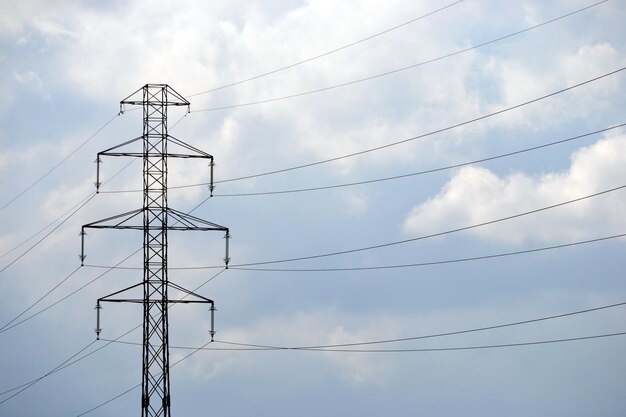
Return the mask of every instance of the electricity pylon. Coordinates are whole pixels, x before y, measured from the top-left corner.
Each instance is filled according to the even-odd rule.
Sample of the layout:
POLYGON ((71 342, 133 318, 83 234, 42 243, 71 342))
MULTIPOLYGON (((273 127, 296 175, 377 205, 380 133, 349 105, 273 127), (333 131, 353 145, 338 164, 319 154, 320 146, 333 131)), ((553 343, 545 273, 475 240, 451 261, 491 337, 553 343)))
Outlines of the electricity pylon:
POLYGON ((214 333, 214 302, 169 281, 168 276, 168 230, 221 231, 225 233, 226 245, 225 266, 228 267, 229 258, 228 249, 229 229, 168 207, 167 192, 168 158, 201 158, 209 160, 211 176, 209 191, 213 192, 213 156, 191 146, 169 135, 167 112, 169 106, 187 106, 187 112, 191 104, 167 84, 147 84, 120 102, 120 113, 124 111, 125 105, 137 105, 143 107, 143 135, 97 154, 97 172, 96 189, 100 187, 100 165, 102 156, 122 156, 139 157, 143 159, 143 208, 134 210, 84 225, 81 230, 81 264, 85 260, 84 245, 85 229, 130 229, 143 231, 143 278, 141 282, 98 299, 96 304, 97 314, 96 335, 100 335, 100 316, 101 302, 127 302, 143 304, 142 417, 170 417, 169 343, 168 328, 168 307, 174 303, 210 303, 211 321, 210 335, 213 340, 214 333), (125 152, 121 149, 140 141, 144 145, 141 151, 125 152), (120 298, 123 294, 141 288, 144 296, 132 298, 120 298), (179 299, 169 299, 168 294, 169 288, 185 294, 179 299), (173 145, 182 151, 168 150, 168 145, 173 145), (141 217, 144 221, 138 224, 141 217))

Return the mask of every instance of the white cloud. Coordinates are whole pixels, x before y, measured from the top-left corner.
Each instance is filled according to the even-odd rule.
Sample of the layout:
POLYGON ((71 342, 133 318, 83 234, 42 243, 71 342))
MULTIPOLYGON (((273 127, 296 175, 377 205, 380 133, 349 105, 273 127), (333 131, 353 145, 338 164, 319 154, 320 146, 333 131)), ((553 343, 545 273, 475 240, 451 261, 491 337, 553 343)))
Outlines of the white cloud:
MULTIPOLYGON (((359 353, 338 353, 329 352, 325 355, 339 368, 342 376, 349 384, 356 385, 371 384, 377 386, 385 386, 385 380, 393 373, 395 362, 388 359, 380 359, 373 361, 366 355, 359 353)), ((398 337, 399 324, 403 321, 396 318, 380 318, 370 321, 367 327, 360 326, 358 331, 349 331, 343 326, 335 326, 327 336, 328 345, 341 344, 360 343, 366 341, 398 337)))
MULTIPOLYGON (((626 65, 626 59, 615 48, 611 43, 603 42, 595 44, 584 45, 571 54, 563 58, 560 71, 564 76, 567 85, 573 85, 615 70, 626 65)), ((567 107, 558 114, 558 121, 577 113, 572 109, 583 109, 577 112, 584 118, 590 118, 590 110, 608 112, 614 104, 611 98, 613 93, 620 90, 624 84, 622 74, 617 74, 582 87, 580 93, 567 96, 567 107)))
MULTIPOLYGON (((573 54, 564 57, 562 64, 563 72, 566 76, 566 80, 569 85, 585 79, 589 79, 599 75, 612 69, 617 69, 626 63, 626 61, 618 52, 613 45, 607 42, 603 42, 591 45, 585 45, 581 47, 573 54)), ((611 90, 609 86, 604 86, 603 90, 611 90)))
POLYGON ((26 85, 30 89, 47 101, 51 101, 51 96, 40 77, 35 71, 29 70, 25 72, 14 71, 14 78, 18 83, 26 85))
POLYGON ((25 39, 19 34, 30 31, 31 26, 41 31, 42 34, 55 36, 61 34, 68 34, 67 29, 60 23, 49 19, 50 16, 72 16, 71 9, 80 3, 76 0, 48 0, 44 2, 36 0, 21 0, 19 1, 5 1, 2 5, 2 13, 0 13, 0 36, 12 36, 19 35, 18 39, 25 39))
MULTIPOLYGON (((493 0, 462 3, 436 15, 316 61, 214 93, 188 97, 194 93, 278 68, 361 38, 444 5, 440 0, 392 1, 277 0, 270 2, 185 0, 175 3, 165 0, 114 1, 24 0, 5 2, 0 20, 0 79, 5 112, 0 133, 6 145, 0 159, 5 194, 16 195, 77 146, 115 113, 118 101, 145 83, 166 82, 192 101, 192 110, 276 97, 356 79, 440 56, 585 6, 585 0, 504 2, 493 0), (50 105, 35 95, 47 91, 55 100, 50 105)), ((624 7, 609 1, 585 12, 496 44, 390 76, 318 94, 234 110, 190 114, 171 133, 216 157, 217 180, 285 168, 386 144, 476 117, 592 77, 623 61, 626 39, 623 35, 624 7)), ((402 416, 418 408, 426 414, 507 414, 487 397, 506 398, 513 391, 538 410, 571 416, 571 412, 553 412, 565 395, 576 408, 587 398, 595 415, 614 415, 621 368, 614 339, 555 347, 426 354, 367 354, 304 352, 199 352, 174 370, 177 407, 190 406, 183 414, 196 414, 208 402, 218 413, 246 415, 252 406, 273 415, 327 415, 339 409, 347 415, 390 414, 402 416), (446 404, 451 391, 466 393, 453 404, 446 404), (232 401, 232 392, 241 392, 247 401, 232 401), (597 412, 597 404, 607 403, 612 412, 597 412), (479 402, 493 408, 484 413, 476 409, 479 402), (188 391, 199 395, 191 401, 183 399, 188 391)), ((281 345, 307 345, 402 337, 540 316, 613 302, 622 285, 619 241, 604 251, 578 249, 575 256, 564 252, 547 268, 517 269, 524 259, 437 268, 322 274, 230 272, 201 290, 219 305, 218 339, 281 345), (553 291, 543 303, 536 295, 553 291)), ((446 173, 416 177, 414 183, 389 182, 353 188, 261 198, 212 199, 196 214, 232 228, 232 262, 259 261, 348 249, 388 241, 413 204, 422 215, 406 220, 410 236, 503 216, 597 191, 623 177, 623 135, 613 135, 576 153, 568 170, 559 151, 533 153, 531 167, 559 166, 559 173, 512 172, 470 168, 458 171, 442 191, 446 173)), ((526 108, 425 139, 306 170, 219 185, 216 194, 300 188, 386 177, 458 162, 525 144, 529 131, 557 137, 620 123, 623 104, 622 74, 526 108)), ((93 301, 142 279, 139 271, 116 270, 8 337, 0 373, 7 388, 56 365, 93 339, 93 301), (25 351, 34 336, 46 341, 48 355, 25 351)), ((141 133, 141 110, 122 116, 51 175, 2 212, 1 247, 8 250, 93 191, 95 153, 141 133)), ((0 276, 2 291, 16 295, 2 305, 2 316, 9 319, 78 267, 81 225, 141 206, 141 194, 100 194, 49 238, 0 276)), ((93 362, 82 362, 44 387, 2 405, 5 415, 74 415, 135 384, 140 376, 139 350, 110 346, 93 362), (74 381, 83 381, 75 402, 32 401, 40 392, 57 399, 74 381), (36 410, 40 404, 57 406, 59 410, 36 410), (95 382, 88 379, 95 372, 104 377, 95 382)), ((484 239, 561 240, 616 232, 623 224, 621 192, 473 232, 484 239)), ((578 319, 540 332, 536 327, 393 346, 444 346, 524 341, 602 333, 601 319, 581 326, 578 319)), ((224 242, 218 234, 171 233, 170 267, 220 264, 224 242)), ((89 264, 114 264, 141 246, 141 233, 92 231, 85 241, 89 264)), ((170 316, 171 345, 199 346, 207 341, 207 312, 186 308, 170 316)), ((292 264, 296 267, 390 264, 420 256, 411 247, 395 247, 360 255, 292 264)), ((142 318, 136 305, 107 309, 106 332, 111 339, 142 318)), ((205 163, 192 161, 183 166, 171 165, 170 185, 205 181, 209 171, 205 163)), ((140 159, 106 186, 109 191, 142 187, 140 159)), ((170 206, 184 211, 208 195, 205 187, 170 193, 170 206)), ((86 266, 41 305, 47 305, 103 272, 86 266)), ((205 280, 210 271, 172 271, 170 279, 188 289, 205 280)), ((424 242, 424 256, 445 259, 459 242, 424 242)), ((139 399, 134 393, 107 405, 106 414, 122 414, 139 399)), ((127 163, 127 158, 107 158, 101 173, 105 181, 127 163)), ((608 333, 619 328, 620 316, 603 322, 608 333)), ((518 409, 520 415, 538 414, 527 405, 518 409)), ((141 266, 141 251, 126 264, 141 266)), ((0 261, 3 266, 27 246, 0 261)), ((173 360, 190 352, 172 350, 173 360)))
MULTIPOLYGON (((396 313, 390 311, 386 313, 344 310, 322 306, 315 312, 297 312, 292 315, 266 314, 259 320, 251 320, 243 327, 232 327, 218 332, 217 341, 289 347, 343 345, 428 335, 494 325, 539 317, 560 312, 572 311, 611 303, 613 299, 609 293, 568 292, 548 290, 538 293, 529 299, 508 300, 505 308, 498 302, 481 307, 454 306, 433 310, 416 307, 415 311, 396 313)), ((386 355, 369 353, 324 351, 326 352, 290 352, 296 355, 303 355, 297 373, 307 375, 313 381, 321 374, 326 374, 325 380, 338 379, 355 389, 369 387, 384 389, 394 383, 406 366, 415 366, 415 356, 386 355)), ((511 343, 554 338, 555 332, 565 337, 580 334, 581 320, 556 324, 548 321, 544 324, 495 331, 400 342, 350 346, 336 346, 335 349, 355 349, 359 350, 429 348, 480 345, 495 343, 511 343)), ((259 361, 259 352, 234 351, 230 352, 215 352, 210 355, 197 355, 185 365, 188 373, 204 381, 244 369, 249 375, 272 373, 277 375, 293 372, 284 366, 286 355, 276 357, 270 352, 260 352, 270 355, 259 361)), ((625 316, 622 310, 607 310, 604 320, 596 316, 586 319, 597 328, 619 322, 625 316)), ((436 367, 465 366, 458 363, 459 358, 451 353, 429 359, 436 367)), ((475 355, 470 359, 480 363, 489 361, 487 356, 475 355)), ((238 346, 218 343, 209 346, 220 348, 236 348, 238 346)), ((195 343, 200 346, 206 340, 195 343)))
POLYGON ((66 25, 60 22, 39 17, 35 17, 33 20, 33 26, 43 35, 47 37, 76 37, 76 33, 68 28, 66 25))
MULTIPOLYGON (((496 97, 483 99, 483 114, 520 104, 570 86, 578 84, 617 69, 625 62, 610 43, 598 43, 584 46, 574 50, 565 49, 568 53, 551 57, 537 59, 544 65, 539 65, 535 62, 523 61, 516 59, 490 57, 483 65, 483 76, 487 83, 495 87, 496 97)), ((557 126, 576 118, 588 118, 592 107, 596 109, 610 105, 610 96, 622 83, 619 75, 614 75, 591 84, 582 86, 575 89, 490 119, 488 123, 492 126, 506 126, 507 130, 515 126, 535 130, 541 127, 557 126)))
MULTIPOLYGON (((582 148, 572 155, 570 168, 565 171, 532 176, 522 173, 514 173, 502 178, 485 168, 477 167, 466 167, 456 173, 437 195, 413 208, 404 222, 404 232, 415 235, 471 225, 562 202, 614 187, 624 185, 623 168, 626 163, 626 134, 615 134, 607 137, 590 146, 582 148)), ((601 196, 555 209, 548 213, 535 215, 490 226, 473 229, 467 232, 488 240, 519 243, 528 240, 557 241, 603 236, 602 234, 623 232, 626 225, 623 215, 626 204, 623 192, 618 191, 612 194, 601 196)))
MULTIPOLYGON (((261 320, 245 328, 231 328, 219 333, 217 340, 241 343, 263 343, 274 346, 309 346, 322 344, 351 343, 397 336, 399 329, 395 318, 389 317, 366 319, 362 316, 354 317, 340 313, 334 308, 323 307, 318 312, 298 312, 291 316, 266 316, 261 320), (347 330, 358 326, 359 330, 347 330), (367 326, 360 326, 366 322, 367 326)), ((386 376, 388 376, 393 368, 393 361, 378 360, 375 365, 371 363, 370 358, 361 354, 351 354, 326 352, 322 355, 327 364, 331 365, 331 369, 346 382, 352 385, 366 384, 375 386, 384 385, 386 376)), ((254 361, 255 354, 230 352, 210 359, 197 358, 190 372, 202 379, 210 379, 228 369, 239 368, 251 368, 268 365, 259 364, 254 361)), ((214 346, 229 347, 218 343, 214 346)))
MULTIPOLYGON (((50 36, 71 37, 57 43, 58 51, 54 65, 58 74, 78 92, 92 98, 111 100, 112 93, 117 99, 148 80, 168 82, 182 93, 191 93, 291 63, 375 32, 368 22, 380 28, 406 20, 407 13, 414 17, 434 9, 433 4, 417 2, 407 10, 407 4, 387 5, 382 16, 370 13, 376 2, 344 6, 326 1, 312 2, 268 14, 267 10, 246 3, 239 6, 246 18, 221 16, 203 2, 189 2, 193 7, 176 6, 176 13, 169 14, 171 6, 139 1, 115 6, 113 11, 78 9, 70 21, 59 14, 49 14, 35 21, 37 30, 50 36), (161 22, 158 30, 152 30, 152 20, 161 22), (320 31, 319 21, 332 30, 320 31)), ((390 122, 376 110, 370 110, 374 102, 389 102, 388 115, 399 105, 385 86, 386 79, 365 83, 362 88, 350 87, 335 91, 330 102, 328 93, 302 100, 298 105, 286 104, 278 113, 273 106, 268 117, 263 106, 247 109, 247 114, 259 112, 265 120, 293 126, 293 146, 302 155, 311 153, 316 157, 330 157, 408 137, 431 126, 439 127, 451 120, 457 121, 475 113, 478 105, 477 94, 465 87, 465 74, 474 58, 459 57, 447 71, 419 69, 389 77, 393 89, 419 93, 420 99, 412 102, 401 118, 390 122), (333 140, 319 140, 324 131, 331 132, 333 140), (354 118, 362 119, 356 127, 350 125, 354 118), (314 114, 313 120, 307 121, 303 114, 314 114), (337 122, 351 128, 342 132, 337 122)), ((197 110, 203 101, 218 105, 274 97, 364 77, 437 56, 460 48, 449 33, 435 40, 420 35, 434 24, 426 19, 363 45, 311 63, 304 67, 282 72, 278 83, 275 77, 268 77, 259 83, 245 84, 231 91, 193 98, 197 110)), ((391 160, 396 157, 410 159, 412 153, 405 150, 377 153, 376 158, 391 160)), ((436 16, 443 21, 459 19, 451 9, 436 16)), ((349 172, 350 164, 346 162, 339 166, 341 174, 349 172)), ((236 114, 237 123, 244 122, 246 116, 236 114)))
POLYGON ((32 17, 32 14, 35 8, 33 2, 24 1, 16 2, 3 2, 2 13, 0 13, 0 35, 15 35, 24 29, 32 17))
POLYGON ((0 154, 0 172, 4 170, 8 166, 10 159, 6 154, 0 154))
POLYGON ((367 211, 368 207, 368 199, 365 193, 361 192, 345 192, 341 194, 341 197, 344 202, 349 217, 357 217, 363 214, 367 211))
POLYGON ((44 218, 48 220, 56 219, 64 213, 68 212, 76 203, 86 199, 93 190, 93 180, 90 178, 86 178, 79 184, 74 184, 63 187, 61 187, 49 192, 45 199, 41 204, 41 213, 44 218))

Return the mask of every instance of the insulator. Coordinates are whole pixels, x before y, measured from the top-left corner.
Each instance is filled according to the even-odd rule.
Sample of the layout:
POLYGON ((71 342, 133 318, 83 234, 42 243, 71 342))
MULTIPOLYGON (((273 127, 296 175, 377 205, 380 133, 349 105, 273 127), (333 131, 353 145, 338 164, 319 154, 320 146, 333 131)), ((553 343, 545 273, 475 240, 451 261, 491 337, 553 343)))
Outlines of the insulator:
POLYGON ((210 169, 210 182, 209 186, 210 196, 214 195, 213 194, 214 186, 213 175, 215 163, 214 165, 214 160, 211 156, 210 169))
POLYGON ((214 312, 216 311, 214 303, 212 303, 211 306, 210 310, 211 312, 211 331, 210 329, 211 342, 213 342, 215 333, 214 322, 214 312))
POLYGON ((97 320, 96 327, 95 331, 97 336, 97 340, 99 340, 99 336, 102 330, 100 326, 100 311, 102 308, 99 301, 98 301, 95 308, 97 313, 97 320))
POLYGON ((229 241, 231 236, 228 229, 227 230, 225 236, 225 257, 224 259, 226 268, 228 268, 228 265, 230 261, 229 252, 229 241))
POLYGON ((100 192, 99 191, 99 188, 101 184, 100 179, 100 165, 102 162, 101 157, 100 159, 100 154, 98 154, 95 163, 96 161, 97 167, 97 178, 95 183, 96 189, 96 193, 100 192))
POLYGON ((79 257, 81 262, 81 266, 84 266, 84 261, 86 257, 86 256, 84 253, 84 237, 86 234, 84 228, 81 228, 81 234, 80 232, 81 238, 81 253, 79 257))

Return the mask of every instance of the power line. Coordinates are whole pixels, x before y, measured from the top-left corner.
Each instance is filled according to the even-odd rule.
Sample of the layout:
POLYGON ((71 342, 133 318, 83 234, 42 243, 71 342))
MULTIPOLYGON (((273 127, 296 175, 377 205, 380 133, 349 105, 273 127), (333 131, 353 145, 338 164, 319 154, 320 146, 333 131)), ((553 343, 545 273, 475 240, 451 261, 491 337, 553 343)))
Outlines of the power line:
MULTIPOLYGON (((486 331, 540 322, 579 315, 624 306, 626 302, 622 302, 565 313, 508 323, 474 328, 463 330, 400 338, 350 343, 304 346, 287 348, 298 350, 316 349, 337 348, 382 344, 410 341, 442 337, 486 331)), ((246 344, 234 342, 216 341, 218 343, 252 347, 274 347, 265 345, 246 344)))
MULTIPOLYGON (((193 350, 193 352, 177 361, 173 366, 178 364, 200 351, 281 351, 290 350, 294 351, 323 352, 366 353, 397 353, 420 352, 432 352, 476 350, 518 347, 550 344, 570 342, 612 337, 626 335, 626 331, 613 333, 585 336, 536 341, 501 344, 429 348, 397 349, 357 349, 313 348, 297 348, 269 346, 265 347, 223 348, 208 348, 210 341, 199 347, 171 346, 172 349, 193 350)), ((82 416, 113 401, 118 398, 139 387, 142 384, 138 384, 133 387, 78 415, 77 417, 82 416)), ((116 343, 135 345, 140 345, 142 344, 131 342, 116 341, 116 343)), ((233 344, 230 342, 214 341, 216 343, 233 344)))
MULTIPOLYGON (((42 313, 57 304, 73 295, 109 272, 107 271, 96 278, 60 300, 32 315, 12 326, 10 326, 14 321, 18 319, 41 301, 46 298, 54 291, 64 283, 77 272, 81 268, 79 266, 40 298, 0 328, 0 334, 3 332, 19 325, 42 313)), ((5 254, 11 252, 31 239, 42 231, 46 229, 59 220, 70 211, 79 205, 84 202, 79 208, 53 230, 41 239, 26 252, 31 250, 52 234, 60 226, 84 206, 89 200, 95 196, 94 194, 88 196, 88 201, 83 200, 62 215, 46 227, 15 247, 5 254)), ((124 170, 130 166, 132 162, 132 160, 116 173, 108 180, 105 183, 112 180, 124 170)), ((127 258, 116 264, 119 265, 127 259, 127 258)), ((23 256, 27 253, 25 253, 20 256, 23 256)), ((134 255, 134 253, 129 256, 129 257, 134 255)))
MULTIPOLYGON (((491 259, 546 251, 576 246, 604 241, 617 238, 626 237, 626 233, 616 235, 575 242, 531 249, 473 257, 461 258, 427 262, 405 264, 385 265, 362 267, 313 268, 306 268, 298 269, 292 268, 288 269, 274 268, 250 268, 233 266, 229 269, 251 271, 274 272, 328 272, 351 271, 377 270, 406 268, 430 266, 491 259)), ((203 269, 201 268, 171 268, 174 269, 203 269)))
POLYGON ((372 39, 420 20, 435 14, 458 4, 464 0, 459 0, 423 15, 379 32, 329 51, 294 63, 274 70, 251 77, 200 92, 188 95, 187 97, 192 97, 213 92, 241 84, 283 71, 312 61, 332 54, 372 39))
POLYGON ((31 381, 18 387, 5 391, 0 394, 1 395, 17 390, 18 391, 14 393, 0 402, 0 405, 8 401, 31 387, 43 379, 57 372, 67 366, 69 366, 68 362, 69 362, 74 358, 94 344, 95 340, 87 345, 69 358, 53 369, 47 373, 42 376, 31 381))
MULTIPOLYGON (((323 268, 257 268, 239 267, 235 265, 230 266, 228 269, 248 271, 273 272, 331 272, 391 269, 419 267, 483 260, 553 250, 599 242, 618 238, 622 237, 626 237, 626 233, 564 244, 562 244, 510 252, 463 258, 459 258, 417 263, 404 264, 384 265, 364 267, 345 267, 323 268)), ((188 267, 171 267, 170 270, 196 270, 213 269, 220 268, 217 266, 190 266, 188 267)), ((86 264, 85 267, 98 268, 112 268, 111 266, 95 265, 86 264)), ((138 270, 142 268, 138 267, 114 267, 115 269, 132 270, 138 270)))
POLYGON ((586 340, 626 335, 626 332, 618 332, 614 333, 586 336, 546 340, 525 342, 502 344, 445 347, 435 348, 418 348, 396 349, 336 349, 330 348, 308 349, 273 347, 261 348, 226 348, 222 349, 216 348, 205 348, 202 350, 219 350, 232 351, 243 350, 247 351, 264 350, 286 350, 330 352, 359 353, 396 353, 419 352, 435 352, 450 351, 475 350, 516 347, 560 343, 586 340))
MULTIPOLYGON (((194 353, 200 350, 215 351, 297 351, 320 352, 368 353, 393 353, 450 351, 473 350, 516 347, 560 343, 587 340, 619 336, 626 335, 626 331, 612 333, 577 337, 554 339, 514 343, 467 346, 459 346, 432 348, 415 348, 393 349, 362 349, 340 348, 317 348, 295 347, 268 346, 244 344, 215 340, 214 343, 221 343, 248 346, 250 347, 232 348, 207 348, 205 344, 201 347, 175 346, 171 346, 172 349, 189 350, 194 350, 194 353)), ((141 345, 140 343, 132 342, 118 341, 117 343, 132 345, 141 345)))
POLYGON ((479 44, 471 47, 466 48, 441 56, 397 69, 367 77, 326 87, 269 99, 210 108, 195 110, 192 112, 202 112, 224 110, 268 103, 289 99, 331 90, 375 79, 411 69, 441 60, 489 45, 497 42, 529 31, 565 18, 599 5, 609 0, 603 0, 601 1, 574 11, 529 27, 479 44))
MULTIPOLYGON (((171 346, 172 349, 193 350, 193 352, 177 361, 173 366, 180 363, 199 351, 265 351, 269 350, 276 351, 283 351, 287 350, 356 353, 378 353, 423 352, 475 350, 517 347, 550 344, 570 342, 604 338, 626 335, 626 332, 621 332, 587 336, 546 340, 515 343, 469 346, 411 349, 358 349, 334 348, 334 346, 351 346, 367 344, 399 342, 400 341, 446 336, 456 334, 475 332, 548 320, 565 317, 578 314, 582 314, 609 308, 625 305, 625 302, 558 315, 506 324, 426 336, 418 336, 409 338, 338 345, 321 345, 317 347, 284 347, 248 344, 215 340, 216 343, 244 346, 240 348, 208 348, 210 341, 199 347, 171 346)), ((78 415, 79 417, 89 413, 107 404, 139 387, 140 383, 123 392, 78 415)), ((108 342, 135 345, 141 345, 140 343, 121 341, 116 339, 108 342)))
MULTIPOLYGON (((476 164, 516 155, 568 142, 621 127, 626 126, 626 122, 618 125, 588 133, 549 143, 494 156, 456 164, 410 173, 387 177, 361 181, 323 186, 295 189, 245 193, 214 194, 213 197, 236 197, 259 196, 287 194, 305 192, 317 191, 341 188, 382 182, 400 179, 438 172, 476 164)), ((183 188, 183 186, 179 186, 174 188, 183 188)))
POLYGON ((305 256, 267 261, 254 262, 231 265, 231 267, 243 267, 272 264, 314 259, 325 257, 341 255, 376 249, 432 238, 468 230, 485 226, 533 214, 563 206, 620 190, 626 188, 626 185, 616 187, 612 188, 570 200, 536 209, 527 211, 512 215, 468 226, 452 229, 446 231, 429 234, 407 239, 369 246, 345 250, 305 256))
POLYGON ((475 350, 518 347, 550 344, 588 340, 626 335, 626 332, 620 332, 596 335, 556 339, 525 342, 502 344, 481 345, 432 348, 395 349, 303 349, 310 351, 339 352, 354 353, 395 353, 418 352, 433 352, 452 351, 475 350))
MULTIPOLYGON (((141 250, 140 248, 120 261, 114 266, 109 268, 104 272, 65 296, 44 308, 9 326, 8 323, 0 329, 0 334, 20 325, 41 314, 74 295, 90 285, 119 266, 121 264, 133 256, 141 250)), ((41 299, 45 298, 61 284, 77 271, 74 271, 59 284, 51 290, 43 297, 41 299)), ((10 322, 13 322, 27 311, 31 309, 34 305, 31 305, 10 322)), ((41 301, 40 299, 35 304, 41 301)))
MULTIPOLYGON (((221 341, 217 340, 214 342, 230 345, 251 348, 255 348, 279 350, 319 350, 335 348, 342 348, 360 346, 395 343, 443 337, 487 331, 535 323, 586 314, 599 311, 618 307, 625 306, 626 302, 621 302, 612 304, 553 315, 513 322, 454 331, 407 337, 350 343, 334 344, 321 344, 305 346, 288 347, 227 341, 221 341)), ((119 338, 111 342, 126 344, 141 345, 135 342, 119 341, 119 338)), ((172 346, 172 348, 185 349, 195 349, 194 347, 178 346, 172 346)))
MULTIPOLYGON (((93 407, 88 410, 81 413, 76 416, 80 417, 90 413, 110 403, 140 387, 141 387, 142 383, 139 383, 117 395, 93 407)), ((175 365, 170 365, 173 366, 175 365)))
MULTIPOLYGON (((348 187, 402 179, 414 176, 418 176, 467 166, 512 156, 545 148, 568 142, 626 126, 626 122, 620 124, 564 139, 551 142, 544 144, 502 154, 470 161, 405 174, 347 183, 295 189, 245 193, 213 194, 213 197, 233 197, 273 195, 317 191, 348 187)), ((207 181, 206 183, 190 184, 170 187, 170 189, 179 189, 210 185, 207 181)), ((142 190, 121 190, 101 191, 101 193, 130 193, 143 191, 142 190)))
POLYGON ((1 269, 0 268, 0 273, 4 272, 7 269, 31 251, 53 233, 79 211, 95 197, 96 193, 93 193, 75 210, 49 232, 45 235, 16 258, 6 265, 1 269))
POLYGON ((34 182, 29 186, 14 197, 6 203, 0 208, 0 212, 6 208, 49 175, 59 167, 65 162, 73 155, 84 146, 88 143, 98 134, 104 129, 116 118, 121 114, 118 113, 109 120, 101 127, 94 133, 85 140, 77 147, 64 157, 61 161, 51 168, 34 182))
MULTIPOLYGON (((1 258, 13 252, 53 225, 77 207, 82 204, 85 200, 93 198, 95 194, 91 193, 86 197, 77 203, 57 218, 47 225, 35 233, 1 255, 0 254, 0 258, 1 258)), ((103 183, 103 185, 111 181, 130 166, 135 160, 132 160, 127 164, 120 169, 116 173, 103 183)), ((33 246, 36 246, 44 241, 51 233, 43 238, 33 246)), ((81 209, 84 205, 77 210, 77 211, 81 209)), ((31 250, 35 247, 28 249, 31 250)), ((72 216, 75 214, 73 212, 72 216)))
POLYGON ((98 341, 96 340, 91 341, 87 346, 83 348, 49 372, 28 382, 0 393, 0 396, 16 390, 20 389, 20 391, 7 398, 0 403, 1 404, 5 402, 31 387, 36 383, 49 376, 60 371, 81 361, 103 349, 141 327, 141 325, 137 325, 117 338, 112 340, 88 353, 76 359, 72 360, 73 359, 92 345, 98 341))
POLYGON ((94 194, 91 193, 85 197, 54 220, 44 227, 12 248, 0 255, 0 258, 4 257, 13 252, 31 240, 44 231, 52 226, 59 221, 82 203, 94 194))
POLYGON ((41 297, 20 313, 5 324, 0 328, 0 334, 10 325, 35 306, 45 298, 47 297, 60 286, 72 277, 76 273, 77 273, 82 266, 79 266, 61 281, 53 287, 41 297))
POLYGON ((626 67, 622 67, 618 69, 585 81, 553 92, 506 108, 474 118, 402 140, 352 153, 323 160, 282 169, 232 178, 218 181, 214 181, 214 184, 237 181, 282 173, 315 166, 348 158, 380 150, 419 139, 423 138, 471 124, 531 104, 546 99, 582 86, 616 74, 626 69, 626 67))

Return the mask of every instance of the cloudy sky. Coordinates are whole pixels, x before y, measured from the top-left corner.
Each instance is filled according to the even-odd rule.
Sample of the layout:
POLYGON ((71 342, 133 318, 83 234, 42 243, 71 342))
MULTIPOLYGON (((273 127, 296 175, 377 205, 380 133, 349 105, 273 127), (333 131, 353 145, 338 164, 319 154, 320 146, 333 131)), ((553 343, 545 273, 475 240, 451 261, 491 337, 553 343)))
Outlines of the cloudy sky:
POLYGON ((176 108, 169 113, 171 134, 215 156, 215 197, 208 199, 209 170, 205 161, 175 161, 169 171, 170 193, 169 206, 231 228, 231 269, 221 269, 224 242, 220 233, 170 232, 170 279, 217 302, 216 342, 209 344, 209 312, 202 306, 175 306, 170 313, 171 362, 185 360, 171 369, 172 415, 373 416, 387 415, 490 416, 625 416, 625 389, 626 305, 625 267, 626 199, 626 106, 626 4, 619 0, 509 0, 408 0, 154 1, 0 0, 0 294, 0 416, 134 415, 140 408, 141 359, 140 306, 107 304, 102 313, 103 338, 117 342, 95 341, 95 299, 141 281, 141 232, 90 230, 86 236, 86 265, 80 268, 80 228, 83 224, 141 207, 141 163, 123 158, 107 158, 101 166, 103 191, 94 196, 96 153, 142 134, 141 111, 119 112, 119 101, 147 83, 167 83, 191 102, 191 114, 176 108), (495 329, 414 340, 396 340, 517 323, 587 310, 593 311, 495 329), (279 347, 342 346, 315 350, 250 350, 247 344, 279 347))

